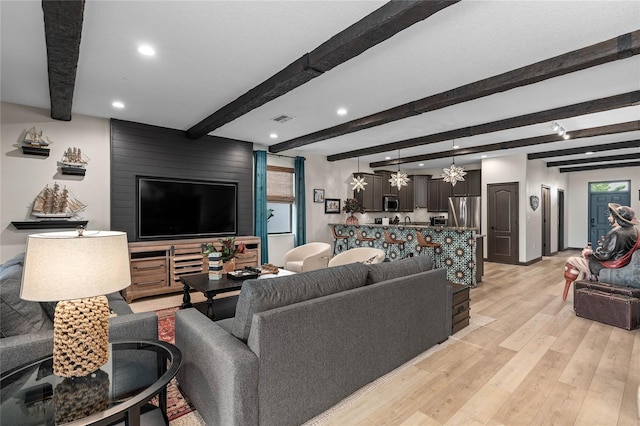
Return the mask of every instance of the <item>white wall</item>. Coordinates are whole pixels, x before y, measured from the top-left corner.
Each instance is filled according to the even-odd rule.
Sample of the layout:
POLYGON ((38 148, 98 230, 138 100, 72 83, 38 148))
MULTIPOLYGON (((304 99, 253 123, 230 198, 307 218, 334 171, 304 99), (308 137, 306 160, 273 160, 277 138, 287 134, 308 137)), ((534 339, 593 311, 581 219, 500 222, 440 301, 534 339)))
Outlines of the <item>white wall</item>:
POLYGON ((0 162, 0 262, 4 263, 16 254, 25 251, 26 235, 52 231, 50 230, 17 230, 11 225, 11 221, 22 221, 35 218, 29 216, 32 203, 39 192, 48 184, 56 182, 62 186, 66 186, 79 200, 88 206, 85 211, 80 213, 80 217, 89 221, 88 229, 110 229, 110 129, 108 120, 74 114, 70 123, 51 119, 47 110, 6 103, 0 103, 1 140, 2 156, 0 162), (85 177, 62 175, 57 164, 68 147, 78 147, 90 158, 85 177), (43 138, 51 142, 49 158, 30 155, 23 155, 20 147, 25 132, 34 126, 43 132, 43 138))
POLYGON ((558 249, 558 189, 564 189, 566 194, 567 182, 567 174, 559 173, 558 168, 547 168, 546 162, 539 160, 532 160, 527 162, 526 191, 523 195, 525 204, 527 221, 526 232, 526 261, 530 261, 538 258, 542 256, 542 249, 541 245, 542 235, 542 186, 550 187, 550 249, 551 253, 555 253, 558 249), (530 205, 529 198, 532 194, 536 196, 540 199, 540 207, 534 211, 530 205))
POLYGON ((566 222, 568 229, 567 247, 581 248, 585 246, 588 239, 588 186, 590 182, 621 180, 631 180, 630 197, 631 201, 630 206, 636 212, 636 216, 640 218, 640 167, 629 167, 625 168, 613 168, 609 169, 568 173, 568 188, 565 199, 566 207, 566 222))

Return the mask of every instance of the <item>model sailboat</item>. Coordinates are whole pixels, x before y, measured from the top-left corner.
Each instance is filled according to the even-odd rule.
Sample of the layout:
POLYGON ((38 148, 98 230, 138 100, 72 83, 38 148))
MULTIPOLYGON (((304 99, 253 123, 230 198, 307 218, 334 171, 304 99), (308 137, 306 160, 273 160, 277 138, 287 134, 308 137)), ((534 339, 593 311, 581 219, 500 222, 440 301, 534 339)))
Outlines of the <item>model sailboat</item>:
POLYGON ((38 131, 33 127, 28 131, 26 132, 23 140, 23 144, 30 147, 37 148, 48 148, 49 143, 44 140, 42 136, 42 130, 38 131))
POLYGON ((62 190, 56 182, 51 189, 48 184, 38 195, 34 201, 31 214, 40 218, 70 218, 86 208, 87 206, 75 198, 65 187, 62 190))
POLYGON ((89 157, 82 152, 80 148, 72 147, 74 148, 68 148, 63 155, 61 162, 64 167, 85 168, 89 161, 89 157))

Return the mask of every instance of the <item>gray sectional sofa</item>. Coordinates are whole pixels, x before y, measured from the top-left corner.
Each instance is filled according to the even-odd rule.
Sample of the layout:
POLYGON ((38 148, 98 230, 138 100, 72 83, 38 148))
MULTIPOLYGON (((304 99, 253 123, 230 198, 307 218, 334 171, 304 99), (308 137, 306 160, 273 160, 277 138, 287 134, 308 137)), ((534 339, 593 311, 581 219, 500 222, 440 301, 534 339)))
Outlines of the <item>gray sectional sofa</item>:
MULTIPOLYGON (((23 269, 24 254, 20 254, 0 266, 0 372, 3 373, 18 366, 51 354, 53 347, 53 320, 54 303, 41 303, 21 300, 19 296, 23 269)), ((109 319, 110 324, 109 333, 110 340, 157 339, 158 335, 157 315, 153 312, 139 313, 133 313, 119 293, 107 295, 111 311, 116 315, 109 319)))
POLYGON ((178 311, 176 315, 176 344, 183 353, 183 363, 178 374, 178 383, 208 425, 298 425, 323 412, 360 388, 399 366, 436 344, 446 340, 451 333, 451 289, 447 286, 445 269, 432 270, 432 263, 428 255, 372 265, 352 264, 292 275, 244 282, 238 300, 235 317, 213 322, 194 308, 178 311))

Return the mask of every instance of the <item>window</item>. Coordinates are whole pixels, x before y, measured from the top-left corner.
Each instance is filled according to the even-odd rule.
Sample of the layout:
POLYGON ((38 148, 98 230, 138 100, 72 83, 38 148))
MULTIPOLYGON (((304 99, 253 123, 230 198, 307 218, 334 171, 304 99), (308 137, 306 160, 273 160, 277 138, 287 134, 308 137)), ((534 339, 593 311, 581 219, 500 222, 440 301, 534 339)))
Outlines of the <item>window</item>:
POLYGON ((267 209, 270 214, 267 225, 268 234, 292 233, 293 211, 293 202, 295 201, 294 190, 294 169, 285 167, 273 166, 267 166, 267 209))
POLYGON ((630 192, 629 185, 629 181, 615 181, 613 182, 594 182, 590 183, 590 192, 630 192))

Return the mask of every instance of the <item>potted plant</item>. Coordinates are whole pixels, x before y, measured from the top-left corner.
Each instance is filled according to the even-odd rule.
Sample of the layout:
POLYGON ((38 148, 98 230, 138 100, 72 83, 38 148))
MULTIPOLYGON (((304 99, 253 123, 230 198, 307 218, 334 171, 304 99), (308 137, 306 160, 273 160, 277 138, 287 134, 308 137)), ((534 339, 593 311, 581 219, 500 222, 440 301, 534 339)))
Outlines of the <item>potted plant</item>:
POLYGON ((220 246, 218 249, 214 244, 210 243, 206 244, 203 249, 203 256, 208 257, 210 253, 221 253, 221 259, 223 262, 223 271, 227 272, 235 270, 235 258, 237 255, 245 253, 246 249, 244 242, 239 242, 236 246, 234 237, 228 237, 219 239, 220 246))
POLYGON ((364 213, 364 208, 360 204, 357 199, 353 198, 349 198, 344 201, 342 210, 345 212, 350 214, 346 219, 345 223, 348 225, 356 225, 359 223, 358 219, 354 215, 354 213, 364 213))

